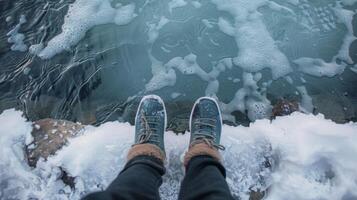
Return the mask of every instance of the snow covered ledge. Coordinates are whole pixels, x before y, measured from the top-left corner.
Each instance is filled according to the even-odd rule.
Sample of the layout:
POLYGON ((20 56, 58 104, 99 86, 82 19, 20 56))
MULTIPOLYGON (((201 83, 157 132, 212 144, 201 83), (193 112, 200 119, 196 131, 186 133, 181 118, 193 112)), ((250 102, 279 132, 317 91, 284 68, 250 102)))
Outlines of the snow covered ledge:
MULTIPOLYGON (((222 144, 228 149, 222 153, 227 170, 227 180, 234 195, 239 196, 243 199, 248 199, 250 191, 264 191, 268 188, 267 199, 349 199, 357 197, 355 189, 357 185, 357 123, 337 124, 329 120, 324 119, 323 115, 309 115, 295 112, 289 116, 279 117, 272 121, 268 120, 259 120, 247 127, 240 127, 223 126, 222 144)), ((1 198, 14 197, 21 199, 35 198, 44 199, 53 198, 76 199, 89 192, 104 189, 115 177, 125 163, 126 153, 133 141, 134 127, 127 124, 116 122, 108 122, 98 127, 86 126, 80 135, 69 140, 68 145, 46 160, 40 159, 35 168, 29 167, 24 156, 24 146, 31 143, 33 139, 31 135, 32 123, 23 118, 21 112, 10 109, 0 114, 0 172, 1 198), (73 190, 60 179, 62 175, 61 169, 65 170, 70 176, 75 177, 73 190)), ((187 147, 189 139, 189 134, 178 136, 168 131, 165 136, 168 159, 167 166, 168 170, 160 192, 164 199, 175 199, 179 188, 179 180, 183 178, 182 156, 187 147)))

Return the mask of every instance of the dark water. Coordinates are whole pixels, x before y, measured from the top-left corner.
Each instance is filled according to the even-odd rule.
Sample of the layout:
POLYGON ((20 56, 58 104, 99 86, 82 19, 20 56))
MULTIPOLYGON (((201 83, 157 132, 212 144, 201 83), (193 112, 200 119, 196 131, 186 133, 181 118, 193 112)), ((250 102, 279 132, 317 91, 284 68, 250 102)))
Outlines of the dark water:
MULTIPOLYGON (((69 6, 74 1, 24 0, 1 0, 0 7, 0 111, 13 107, 23 110, 28 119, 56 118, 82 122, 86 124, 98 124, 112 120, 132 121, 135 110, 141 96, 145 95, 145 86, 152 77, 150 56, 148 50, 151 49, 152 56, 164 63, 177 56, 183 57, 191 53, 197 55, 197 62, 206 72, 210 72, 216 62, 222 59, 235 57, 240 48, 236 43, 234 37, 225 34, 217 28, 208 28, 202 23, 202 19, 207 19, 216 23, 220 15, 232 20, 230 14, 216 10, 216 5, 202 0, 202 7, 198 9, 189 5, 175 9, 171 14, 167 9, 166 1, 136 1, 138 16, 128 25, 120 26, 109 24, 96 26, 89 30, 83 39, 69 51, 63 52, 48 60, 43 60, 31 53, 10 50, 11 46, 6 35, 19 21, 21 15, 25 15, 27 20, 18 31, 25 35, 24 43, 28 45, 47 42, 59 33, 69 6), (153 44, 148 43, 146 23, 163 14, 171 21, 160 30, 160 34, 153 44), (164 51, 163 46, 170 51, 164 51)), ((295 86, 303 84, 312 98, 316 113, 321 113, 338 122, 356 121, 357 111, 357 74, 348 69, 353 65, 348 65, 343 74, 330 78, 310 76, 294 70, 289 76, 295 82, 292 84, 284 78, 277 79, 267 88, 266 95, 273 105, 281 98, 301 102, 301 95, 297 91, 295 86), (305 79, 306 83, 301 82, 301 76, 305 79)), ((300 33, 294 24, 290 22, 288 17, 263 7, 259 10, 264 16, 264 22, 273 39, 278 42, 279 49, 291 60, 306 56, 322 58, 328 62, 338 52, 346 32, 346 27, 339 23, 334 30, 317 33, 300 33), (312 48, 306 44, 317 40, 318 44, 312 48), (285 36, 289 36, 294 40, 284 41, 285 36)), ((169 115, 169 121, 175 121, 170 125, 181 130, 195 99, 204 95, 207 83, 196 76, 177 73, 176 86, 166 87, 152 92, 161 96, 167 104, 169 115), (183 94, 176 98, 172 98, 173 92, 183 94)), ((242 69, 233 68, 222 73, 218 78, 220 89, 217 94, 221 102, 228 103, 233 98, 236 91, 242 87, 242 83, 231 81, 235 78, 241 79, 242 69)), ((246 112, 235 111, 236 124, 249 124, 246 112)), ((350 46, 350 54, 355 64, 357 61, 357 41, 350 46)), ((309 4, 310 8, 319 7, 334 1, 313 2, 309 4)), ((272 80, 268 70, 262 70, 263 80, 272 80)), ((302 13, 304 9, 294 8, 297 14, 302 13)), ((353 23, 357 28, 357 21, 355 16, 353 23)), ((116 1, 125 4, 130 1, 116 1)), ((357 7, 344 7, 353 10, 357 7)), ((275 1, 284 5, 284 1, 275 1)))

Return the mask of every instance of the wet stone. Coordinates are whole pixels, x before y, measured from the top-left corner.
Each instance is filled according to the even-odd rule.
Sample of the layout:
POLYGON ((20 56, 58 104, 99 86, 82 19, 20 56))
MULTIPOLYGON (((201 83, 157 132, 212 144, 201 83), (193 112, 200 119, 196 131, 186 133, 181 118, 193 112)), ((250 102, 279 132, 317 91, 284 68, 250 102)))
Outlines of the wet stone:
POLYGON ((274 118, 278 116, 284 116, 289 115, 294 112, 297 111, 299 111, 299 107, 298 102, 294 101, 290 101, 285 99, 280 99, 282 100, 278 100, 278 101, 274 106, 272 112, 272 118, 274 118))

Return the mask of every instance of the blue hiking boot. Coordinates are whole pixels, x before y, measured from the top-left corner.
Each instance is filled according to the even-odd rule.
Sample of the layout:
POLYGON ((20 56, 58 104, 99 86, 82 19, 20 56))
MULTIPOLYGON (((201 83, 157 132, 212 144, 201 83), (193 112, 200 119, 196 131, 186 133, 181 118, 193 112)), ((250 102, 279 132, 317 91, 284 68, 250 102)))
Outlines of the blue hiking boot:
POLYGON ((144 144, 154 145, 158 147, 162 152, 165 156, 164 136, 165 128, 166 128, 167 118, 165 106, 163 100, 159 96, 153 95, 149 95, 143 97, 140 103, 136 114, 135 121, 135 145, 144 144))
POLYGON ((211 148, 217 150, 224 150, 225 148, 220 144, 220 140, 222 128, 222 119, 220 110, 218 104, 215 99, 208 97, 202 97, 197 100, 192 109, 190 119, 190 130, 191 134, 190 141, 190 148, 196 144, 205 143, 211 148))

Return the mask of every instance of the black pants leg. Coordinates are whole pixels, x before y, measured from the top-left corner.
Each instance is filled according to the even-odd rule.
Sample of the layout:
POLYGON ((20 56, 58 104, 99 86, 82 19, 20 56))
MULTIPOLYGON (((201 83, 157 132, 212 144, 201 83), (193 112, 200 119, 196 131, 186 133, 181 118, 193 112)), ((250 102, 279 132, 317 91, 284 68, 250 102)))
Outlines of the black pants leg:
POLYGON ((106 190, 102 192, 98 192, 90 194, 84 198, 85 200, 96 199, 104 199, 108 200, 121 199, 129 200, 152 199, 160 199, 159 192, 159 188, 162 183, 162 176, 165 172, 165 169, 162 163, 157 159, 153 157, 147 156, 138 156, 128 162, 122 171, 106 190))
POLYGON ((198 156, 191 159, 187 165, 185 178, 182 182, 179 197, 180 200, 194 200, 203 199, 201 200, 221 199, 228 200, 233 198, 231 194, 227 183, 225 179, 226 174, 225 169, 221 164, 209 156, 198 156))

